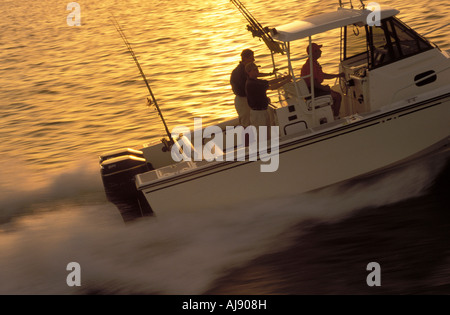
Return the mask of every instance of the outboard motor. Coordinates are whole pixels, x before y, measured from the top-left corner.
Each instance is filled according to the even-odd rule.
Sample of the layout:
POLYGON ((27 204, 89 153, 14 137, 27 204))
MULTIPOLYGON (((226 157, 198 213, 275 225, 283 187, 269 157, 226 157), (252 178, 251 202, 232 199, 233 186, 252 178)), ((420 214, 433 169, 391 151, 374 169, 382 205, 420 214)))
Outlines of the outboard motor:
POLYGON ((152 215, 153 211, 144 196, 142 192, 137 190, 134 179, 135 175, 149 171, 153 169, 152 165, 146 161, 141 151, 130 149, 125 149, 104 154, 100 156, 101 175, 107 198, 109 201, 116 205, 125 222, 135 219, 139 217, 152 215))

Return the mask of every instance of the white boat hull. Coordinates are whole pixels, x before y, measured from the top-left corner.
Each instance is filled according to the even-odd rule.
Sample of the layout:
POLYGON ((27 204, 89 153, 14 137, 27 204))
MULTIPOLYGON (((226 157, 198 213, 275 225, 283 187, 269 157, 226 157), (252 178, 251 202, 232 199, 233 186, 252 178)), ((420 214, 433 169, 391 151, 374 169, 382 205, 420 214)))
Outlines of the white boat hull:
POLYGON ((148 174, 136 175, 137 188, 142 192, 155 213, 166 213, 173 209, 181 208, 187 211, 194 211, 198 209, 221 207, 298 194, 310 191, 383 169, 401 162, 420 154, 437 145, 448 145, 450 130, 450 93, 427 101, 386 112, 373 113, 362 120, 338 125, 332 128, 320 130, 303 137, 284 139, 280 139, 279 156, 279 169, 274 172, 260 172, 261 161, 197 163, 187 162, 192 166, 172 176, 162 177, 156 180, 148 174))

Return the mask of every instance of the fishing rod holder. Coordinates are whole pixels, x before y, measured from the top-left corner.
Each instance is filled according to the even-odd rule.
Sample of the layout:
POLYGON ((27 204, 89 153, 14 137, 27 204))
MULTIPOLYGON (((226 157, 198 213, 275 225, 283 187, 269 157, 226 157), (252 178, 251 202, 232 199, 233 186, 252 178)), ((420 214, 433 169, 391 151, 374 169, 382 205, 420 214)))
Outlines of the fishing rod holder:
POLYGON ((263 27, 249 11, 240 0, 232 0, 231 1, 245 18, 249 24, 246 29, 251 32, 253 37, 258 37, 263 40, 270 50, 277 53, 283 54, 283 50, 279 43, 274 40, 270 34, 270 29, 267 27, 263 27))
POLYGON ((164 145, 162 149, 163 152, 167 152, 170 151, 174 143, 173 139, 171 137, 170 139, 162 138, 161 141, 163 144, 164 145))
POLYGON ((252 33, 252 36, 262 38, 267 35, 266 34, 270 32, 270 29, 267 27, 262 28, 264 29, 256 28, 251 25, 247 25, 247 30, 252 33))

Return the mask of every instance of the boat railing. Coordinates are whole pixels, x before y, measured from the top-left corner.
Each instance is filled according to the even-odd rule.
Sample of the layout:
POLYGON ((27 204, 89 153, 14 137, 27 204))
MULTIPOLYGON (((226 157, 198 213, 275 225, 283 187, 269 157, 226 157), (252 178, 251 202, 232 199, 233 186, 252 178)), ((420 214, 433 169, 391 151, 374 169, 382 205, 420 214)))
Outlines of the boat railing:
MULTIPOLYGON (((355 7, 352 0, 347 1, 343 1, 339 0, 339 5, 341 8, 350 7, 352 10, 355 7)), ((359 6, 360 9, 364 9, 365 7, 364 0, 359 0, 360 5, 359 6)))

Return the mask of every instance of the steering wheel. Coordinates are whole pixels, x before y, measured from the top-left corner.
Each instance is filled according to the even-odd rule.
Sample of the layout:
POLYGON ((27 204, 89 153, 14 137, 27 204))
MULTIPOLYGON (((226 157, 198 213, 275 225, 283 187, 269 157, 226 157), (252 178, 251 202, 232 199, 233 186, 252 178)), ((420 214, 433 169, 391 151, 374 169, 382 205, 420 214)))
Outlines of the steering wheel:
POLYGON ((343 77, 339 77, 339 82, 340 88, 343 94, 346 95, 347 95, 348 90, 348 86, 347 81, 345 77, 345 76, 343 77))
POLYGON ((384 60, 386 53, 386 51, 381 49, 375 49, 374 54, 374 65, 377 66, 382 64, 384 60))

